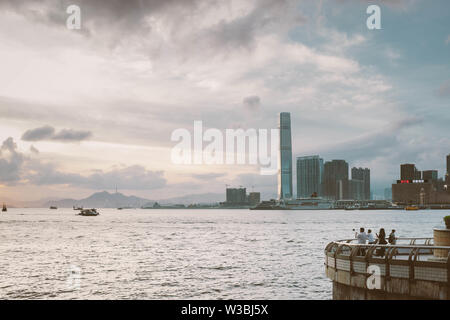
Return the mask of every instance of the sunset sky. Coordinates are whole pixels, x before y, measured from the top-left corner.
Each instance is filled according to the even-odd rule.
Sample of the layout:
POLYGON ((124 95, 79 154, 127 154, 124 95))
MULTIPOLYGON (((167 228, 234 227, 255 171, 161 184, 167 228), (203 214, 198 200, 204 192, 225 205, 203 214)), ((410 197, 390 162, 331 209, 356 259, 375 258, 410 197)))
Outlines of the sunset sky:
POLYGON ((225 185, 255 187, 265 198, 276 195, 276 176, 261 176, 256 165, 178 165, 171 163, 171 134, 177 127, 192 130, 194 121, 201 120, 205 128, 276 128, 278 112, 291 112, 294 156, 320 154, 325 160, 344 159, 351 165, 371 168, 372 188, 379 195, 399 176, 399 163, 415 163, 420 170, 438 169, 441 177, 445 172, 445 157, 450 151, 450 2, 446 0, 421 1, 415 0, 365 1, 361 0, 287 1, 215 1, 209 0, 107 1, 1 0, 0 5, 0 199, 33 200, 44 198, 81 198, 97 191, 118 189, 123 193, 153 199, 161 199, 197 193, 224 193, 225 185), (366 25, 368 3, 381 6, 381 30, 369 30, 366 25), (81 9, 81 30, 68 30, 66 7, 76 3, 81 9))

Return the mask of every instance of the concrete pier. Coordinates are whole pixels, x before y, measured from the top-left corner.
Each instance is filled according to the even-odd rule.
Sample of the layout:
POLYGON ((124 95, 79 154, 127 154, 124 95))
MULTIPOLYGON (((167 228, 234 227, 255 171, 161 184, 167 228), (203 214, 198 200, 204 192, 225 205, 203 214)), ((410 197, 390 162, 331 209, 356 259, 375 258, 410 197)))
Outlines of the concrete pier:
POLYGON ((355 239, 330 242, 325 249, 325 270, 327 277, 333 281, 333 299, 345 300, 420 299, 450 300, 450 246, 434 245, 434 238, 399 238, 396 245, 362 245, 354 243, 355 239))

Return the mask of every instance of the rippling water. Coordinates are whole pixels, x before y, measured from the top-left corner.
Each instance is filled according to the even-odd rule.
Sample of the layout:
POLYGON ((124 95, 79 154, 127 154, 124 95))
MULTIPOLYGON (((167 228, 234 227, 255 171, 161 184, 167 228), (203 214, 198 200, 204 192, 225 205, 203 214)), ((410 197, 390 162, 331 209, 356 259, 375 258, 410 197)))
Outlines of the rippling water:
POLYGON ((398 236, 432 237, 432 227, 443 226, 444 211, 285 211, 215 210, 128 210, 102 209, 98 217, 81 217, 70 209, 9 209, 6 214, 0 214, 0 298, 5 299, 331 299, 331 282, 324 276, 323 250, 328 241, 353 237, 353 228, 368 227, 377 230, 382 226, 389 230, 395 227, 398 236))

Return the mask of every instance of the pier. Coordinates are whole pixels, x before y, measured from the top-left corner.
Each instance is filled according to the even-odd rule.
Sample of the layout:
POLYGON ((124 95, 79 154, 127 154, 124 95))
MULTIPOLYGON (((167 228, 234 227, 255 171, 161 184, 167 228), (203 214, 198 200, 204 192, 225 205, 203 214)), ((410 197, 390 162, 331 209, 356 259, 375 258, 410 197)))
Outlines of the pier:
POLYGON ((342 300, 421 299, 450 300, 450 229, 434 229, 434 238, 397 238, 397 245, 357 244, 355 239, 333 241, 325 247, 325 270, 326 276, 333 281, 333 299, 342 300), (371 281, 374 276, 373 272, 374 267, 379 271, 378 288, 372 288, 371 281))

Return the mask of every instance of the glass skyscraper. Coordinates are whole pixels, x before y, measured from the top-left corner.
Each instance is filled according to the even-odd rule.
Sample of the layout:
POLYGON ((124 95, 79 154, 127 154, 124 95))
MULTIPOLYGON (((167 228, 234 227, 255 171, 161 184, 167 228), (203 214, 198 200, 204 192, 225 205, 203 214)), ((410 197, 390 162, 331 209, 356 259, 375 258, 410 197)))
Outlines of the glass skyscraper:
POLYGON ((324 164, 323 159, 317 155, 311 156, 297 157, 297 198, 304 198, 311 197, 315 192, 318 196, 322 196, 323 172, 324 168, 324 164))
POLYGON ((278 195, 279 199, 289 199, 293 198, 292 170, 292 153, 291 130, 291 124, 290 113, 286 112, 281 112, 279 118, 280 141, 279 148, 279 160, 278 183, 278 195))

